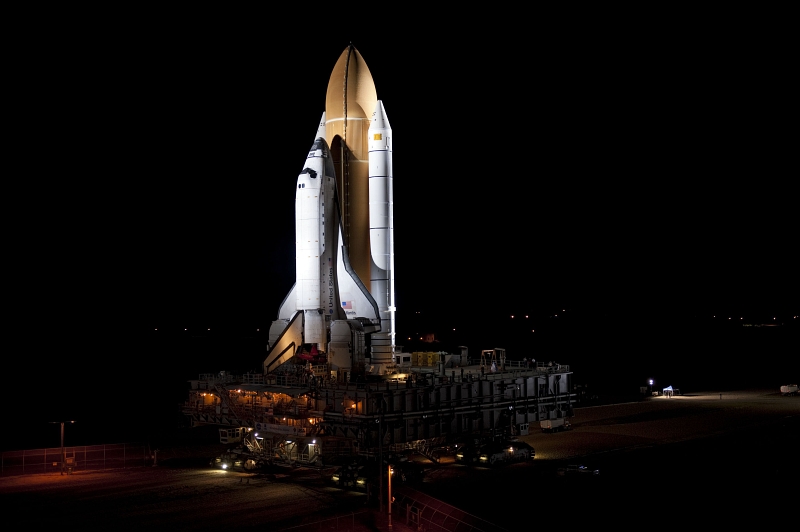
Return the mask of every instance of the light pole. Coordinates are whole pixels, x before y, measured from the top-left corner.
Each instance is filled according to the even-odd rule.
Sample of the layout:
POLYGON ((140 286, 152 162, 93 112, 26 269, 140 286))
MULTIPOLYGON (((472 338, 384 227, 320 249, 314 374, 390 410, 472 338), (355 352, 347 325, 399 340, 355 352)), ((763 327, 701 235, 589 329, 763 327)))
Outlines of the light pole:
POLYGON ((377 421, 379 425, 378 437, 379 449, 378 465, 379 473, 379 495, 378 493, 379 501, 379 512, 382 513, 383 509, 383 500, 382 496, 383 492, 383 471, 382 467, 383 463, 382 446, 382 424, 383 412, 381 406, 381 413, 379 419, 375 421, 377 421))
POLYGON ((392 531, 392 491, 391 487, 392 477, 392 467, 390 464, 388 467, 388 499, 387 497, 388 505, 388 528, 392 531))
POLYGON ((61 475, 63 475, 66 461, 64 443, 64 427, 65 423, 75 424, 75 420, 69 420, 71 421, 51 422, 49 423, 56 424, 60 424, 60 437, 61 451, 60 449, 61 460, 60 465, 61 475))

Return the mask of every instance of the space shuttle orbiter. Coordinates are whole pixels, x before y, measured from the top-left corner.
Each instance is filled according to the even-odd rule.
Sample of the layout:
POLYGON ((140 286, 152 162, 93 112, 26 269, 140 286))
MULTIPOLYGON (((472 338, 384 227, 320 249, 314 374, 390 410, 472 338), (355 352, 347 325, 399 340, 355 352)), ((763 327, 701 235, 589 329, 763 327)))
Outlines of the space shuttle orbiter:
POLYGON ((346 248, 342 243, 341 217, 339 212, 335 174, 330 151, 324 138, 318 137, 311 147, 304 167, 297 179, 295 205, 296 256, 296 282, 280 306, 278 318, 270 328, 270 337, 280 329, 280 335, 271 346, 270 353, 265 363, 265 371, 276 367, 303 352, 328 353, 329 332, 333 322, 355 319, 370 332, 379 328, 380 322, 378 306, 367 288, 350 266, 346 248))
POLYGON ((280 306, 278 317, 270 326, 268 355, 264 362, 264 374, 268 373, 294 357, 311 358, 311 354, 323 354, 334 376, 363 369, 369 374, 383 375, 394 365, 394 268, 391 128, 382 102, 377 99, 372 77, 361 55, 351 44, 340 56, 330 78, 324 112, 303 169, 297 179, 295 204, 296 262, 296 282, 280 306))

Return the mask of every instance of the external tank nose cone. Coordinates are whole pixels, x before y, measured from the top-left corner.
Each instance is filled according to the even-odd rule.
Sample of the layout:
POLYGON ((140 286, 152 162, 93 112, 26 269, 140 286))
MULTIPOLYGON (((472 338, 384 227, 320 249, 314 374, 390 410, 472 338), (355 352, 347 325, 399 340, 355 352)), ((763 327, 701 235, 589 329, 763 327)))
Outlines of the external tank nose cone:
POLYGON ((328 85, 326 99, 326 118, 328 122, 338 119, 352 118, 369 118, 374 110, 377 99, 377 93, 371 73, 363 58, 354 46, 350 45, 344 50, 333 69, 328 85))

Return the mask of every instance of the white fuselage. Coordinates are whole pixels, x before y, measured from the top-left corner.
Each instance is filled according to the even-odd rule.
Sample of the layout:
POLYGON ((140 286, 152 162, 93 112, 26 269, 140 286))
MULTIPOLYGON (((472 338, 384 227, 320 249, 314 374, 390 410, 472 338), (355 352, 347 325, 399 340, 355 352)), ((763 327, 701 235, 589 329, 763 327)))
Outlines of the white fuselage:
POLYGON ((318 344, 320 351, 325 351, 327 333, 326 320, 330 320, 337 309, 336 284, 336 235, 334 194, 335 190, 335 176, 325 174, 325 149, 315 144, 306 161, 306 166, 297 179, 295 216, 296 240, 296 276, 295 309, 304 312, 304 343, 318 344))

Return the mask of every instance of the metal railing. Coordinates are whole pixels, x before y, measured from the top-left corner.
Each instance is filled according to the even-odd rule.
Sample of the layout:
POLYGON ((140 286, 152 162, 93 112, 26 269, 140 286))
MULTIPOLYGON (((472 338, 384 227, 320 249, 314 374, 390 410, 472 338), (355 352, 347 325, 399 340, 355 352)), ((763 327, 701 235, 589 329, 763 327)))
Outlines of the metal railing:
POLYGON ((335 517, 294 526, 289 528, 279 529, 283 532, 325 532, 338 531, 351 532, 355 530, 377 530, 374 512, 368 511, 361 511, 363 512, 349 513, 335 517))

